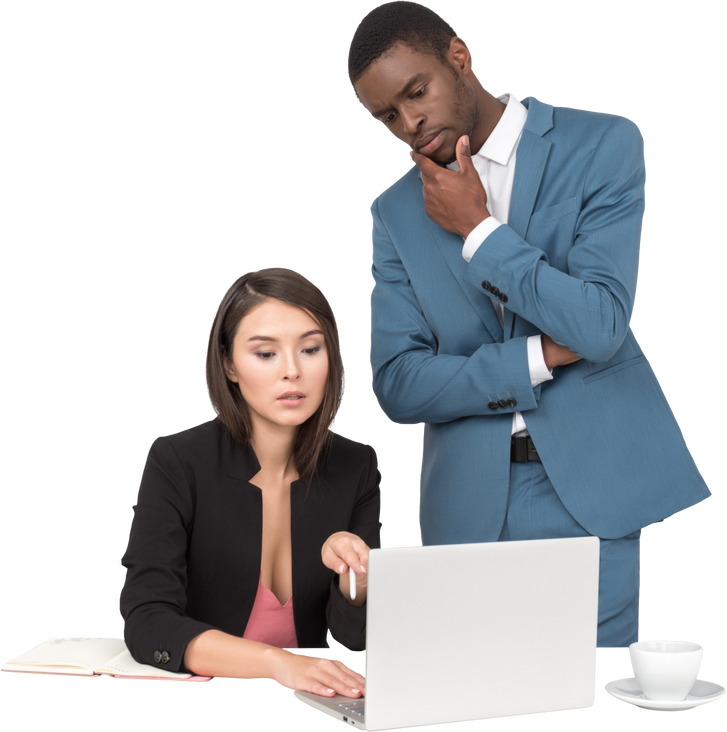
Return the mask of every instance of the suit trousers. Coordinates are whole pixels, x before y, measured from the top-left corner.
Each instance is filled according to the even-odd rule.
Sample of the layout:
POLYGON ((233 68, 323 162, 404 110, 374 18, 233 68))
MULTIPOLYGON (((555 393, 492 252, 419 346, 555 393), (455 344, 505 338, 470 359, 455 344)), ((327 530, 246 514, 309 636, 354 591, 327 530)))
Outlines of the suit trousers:
MULTIPOLYGON (((621 538, 600 540, 598 624, 597 646, 602 647, 615 647, 626 646, 638 640, 638 619, 640 564, 640 529, 621 538)), ((499 541, 578 537, 590 535, 565 509, 540 462, 511 463, 507 512, 499 541)))

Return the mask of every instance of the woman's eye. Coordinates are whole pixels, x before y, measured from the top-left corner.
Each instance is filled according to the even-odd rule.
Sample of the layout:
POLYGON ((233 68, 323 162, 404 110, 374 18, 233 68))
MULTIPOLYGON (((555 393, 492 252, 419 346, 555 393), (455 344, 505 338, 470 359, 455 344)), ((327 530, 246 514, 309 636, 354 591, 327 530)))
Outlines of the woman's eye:
MULTIPOLYGON (((303 349, 303 353, 310 353, 311 356, 321 350, 321 346, 317 346, 314 348, 307 348, 303 349)), ((269 361, 269 358, 263 358, 266 356, 274 356, 275 354, 270 351, 263 352, 254 354, 261 357, 263 361, 269 361)))
POLYGON ((264 360, 268 360, 274 356, 274 352, 256 352, 256 356, 261 359, 264 360))

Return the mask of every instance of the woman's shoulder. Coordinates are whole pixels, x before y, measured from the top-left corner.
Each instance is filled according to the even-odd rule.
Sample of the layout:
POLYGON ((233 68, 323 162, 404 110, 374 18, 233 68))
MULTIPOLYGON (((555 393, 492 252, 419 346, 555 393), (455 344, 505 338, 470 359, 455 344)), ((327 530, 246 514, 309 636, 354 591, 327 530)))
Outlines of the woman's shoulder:
POLYGON ((377 458, 374 449, 369 445, 351 440, 330 431, 330 440, 323 464, 324 470, 331 470, 337 472, 344 470, 348 472, 362 470, 368 471, 377 469, 377 458))
POLYGON ((206 461, 211 456, 219 454, 221 445, 229 441, 228 433, 218 418, 174 434, 158 437, 151 446, 150 455, 175 455, 178 460, 186 463, 201 460, 206 461))
POLYGON ((373 455, 375 459, 375 451, 370 445, 354 441, 336 433, 329 431, 331 439, 329 451, 333 454, 349 457, 356 457, 368 459, 373 455))

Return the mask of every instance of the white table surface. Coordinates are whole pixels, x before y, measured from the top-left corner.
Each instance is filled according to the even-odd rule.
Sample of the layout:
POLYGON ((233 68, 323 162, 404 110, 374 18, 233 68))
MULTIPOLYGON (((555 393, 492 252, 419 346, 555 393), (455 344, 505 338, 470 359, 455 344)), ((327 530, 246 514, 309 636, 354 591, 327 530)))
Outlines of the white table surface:
MULTIPOLYGON (((200 688, 191 693, 129 695, 109 694, 82 695, 13 693, 0 697, 0 730, 175 730, 313 730, 353 728, 303 705, 288 694, 232 694, 216 695, 209 686, 198 684, 200 688)), ((655 714, 632 707, 602 693, 602 685, 613 678, 630 675, 626 658, 599 658, 596 667, 596 685, 593 708, 499 719, 492 719, 422 727, 417 729, 518 729, 553 730, 727 730, 727 692, 722 700, 693 711, 679 714, 655 714)), ((699 676, 727 686, 727 667, 720 654, 711 657, 715 663, 703 664, 699 676)), ((118 682, 97 681, 101 684, 118 682)))

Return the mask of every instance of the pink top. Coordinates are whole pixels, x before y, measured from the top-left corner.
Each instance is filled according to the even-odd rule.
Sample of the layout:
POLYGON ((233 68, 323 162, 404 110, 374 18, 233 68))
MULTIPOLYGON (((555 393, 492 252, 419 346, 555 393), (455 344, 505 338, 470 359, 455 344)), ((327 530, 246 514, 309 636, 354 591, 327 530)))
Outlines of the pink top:
POLYGON ((256 596, 249 620, 243 635, 244 639, 254 640, 282 648, 298 648, 293 612, 293 600, 292 595, 285 604, 281 605, 276 595, 259 580, 256 596))

